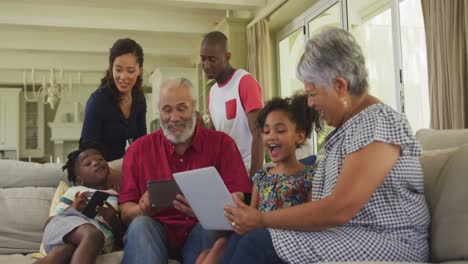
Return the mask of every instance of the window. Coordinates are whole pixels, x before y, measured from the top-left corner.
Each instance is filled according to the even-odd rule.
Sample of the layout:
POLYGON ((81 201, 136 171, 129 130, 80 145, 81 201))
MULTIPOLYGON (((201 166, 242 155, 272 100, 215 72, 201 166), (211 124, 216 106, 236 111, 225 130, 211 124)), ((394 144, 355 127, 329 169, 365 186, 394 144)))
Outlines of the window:
POLYGON ((33 101, 29 102, 22 99, 21 104, 20 116, 21 124, 20 151, 19 153, 21 158, 42 158, 44 155, 44 104, 38 101, 33 101))
POLYGON ((404 111, 411 125, 413 132, 423 128, 429 128, 430 124, 430 116, 427 62, 425 35, 421 4, 420 0, 405 0, 399 2, 400 16, 400 22, 402 57, 402 69, 404 89, 404 111))
MULTIPOLYGON (((347 28, 356 39, 361 47, 366 60, 366 64, 368 72, 369 92, 394 109, 399 112, 405 113, 414 132, 420 129, 429 127, 430 110, 429 105, 427 67, 425 35, 421 4, 419 0, 320 0, 291 23, 283 28, 278 35, 280 90, 279 94, 283 97, 291 95, 296 90, 303 89, 303 85, 296 77, 296 67, 305 47, 306 41, 317 32, 325 26, 333 26, 347 28), (303 34, 305 27, 307 34, 303 34)), ((322 141, 333 128, 325 127, 317 137, 315 149, 320 149, 322 141)))
POLYGON ((337 2, 329 8, 313 18, 312 20, 308 22, 308 26, 309 38, 318 32, 324 27, 328 26, 341 27, 341 14, 340 10, 339 3, 337 2))
POLYGON ((378 98, 386 104, 397 110, 397 106, 395 88, 395 74, 392 33, 392 21, 390 1, 372 0, 348 0, 349 27, 351 32, 361 47, 365 57, 368 71, 369 93, 378 98))
POLYGON ((292 95, 298 91, 302 91, 304 86, 296 77, 296 69, 298 64, 301 57, 304 52, 305 44, 304 28, 301 27, 279 42, 280 78, 281 82, 281 86, 280 95, 283 97, 287 97, 292 95))
MULTIPOLYGON (((337 2, 330 7, 316 16, 311 16, 314 18, 308 22, 308 26, 309 38, 316 34, 323 28, 329 26, 337 27, 341 27, 341 14, 340 9, 339 2, 337 2)), ((324 146, 325 139, 329 133, 333 131, 334 127, 329 126, 323 123, 322 128, 320 132, 316 134, 314 132, 314 138, 316 138, 315 145, 315 149, 317 153, 322 150, 324 146)))
POLYGON ((39 140, 38 129, 39 131, 38 121, 39 123, 38 116, 38 102, 25 102, 26 106, 26 110, 25 131, 26 135, 25 139, 26 149, 37 149, 39 144, 38 142, 39 140))

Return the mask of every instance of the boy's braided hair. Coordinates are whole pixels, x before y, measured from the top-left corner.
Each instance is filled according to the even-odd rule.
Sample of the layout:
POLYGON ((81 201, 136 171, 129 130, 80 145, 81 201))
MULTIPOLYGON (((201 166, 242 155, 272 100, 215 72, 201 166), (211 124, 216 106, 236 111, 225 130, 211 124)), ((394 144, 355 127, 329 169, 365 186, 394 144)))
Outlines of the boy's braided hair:
POLYGON ((68 178, 69 182, 70 182, 74 185, 76 185, 77 176, 76 173, 76 168, 78 156, 83 152, 89 149, 94 149, 98 151, 102 154, 103 154, 102 150, 100 146, 94 143, 83 143, 82 145, 81 143, 79 149, 75 150, 68 154, 67 159, 67 161, 62 168, 63 171, 67 170, 68 178))

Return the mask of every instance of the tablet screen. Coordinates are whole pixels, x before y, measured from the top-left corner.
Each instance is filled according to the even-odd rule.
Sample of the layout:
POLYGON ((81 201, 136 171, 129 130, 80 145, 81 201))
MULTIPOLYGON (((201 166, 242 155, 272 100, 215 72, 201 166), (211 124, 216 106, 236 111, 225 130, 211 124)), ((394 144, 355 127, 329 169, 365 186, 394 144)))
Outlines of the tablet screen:
POLYGON ((173 207, 173 200, 175 200, 177 194, 182 194, 182 193, 177 184, 174 180, 159 180, 155 181, 148 181, 148 190, 151 206, 156 208, 173 207))
POLYGON ((215 167, 207 167, 173 174, 174 179, 176 180, 184 195, 185 196, 203 228, 207 230, 232 230, 232 226, 228 222, 224 215, 224 205, 229 205, 234 206, 234 203, 230 194, 215 167))

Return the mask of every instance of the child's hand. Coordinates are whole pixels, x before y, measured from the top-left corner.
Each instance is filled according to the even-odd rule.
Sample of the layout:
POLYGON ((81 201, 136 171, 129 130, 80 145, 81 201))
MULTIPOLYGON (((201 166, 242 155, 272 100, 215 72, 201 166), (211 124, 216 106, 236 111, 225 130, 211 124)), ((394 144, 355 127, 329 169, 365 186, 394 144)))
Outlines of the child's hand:
POLYGON ((89 191, 86 191, 82 192, 78 192, 75 194, 75 198, 71 206, 72 207, 76 209, 77 211, 82 212, 85 207, 88 201, 90 196, 90 192, 89 191))
POLYGON ((117 244, 113 246, 121 247, 120 246, 123 248, 122 239, 125 231, 125 227, 122 222, 118 213, 115 209, 109 202, 105 201, 104 202, 107 207, 99 206, 96 207, 97 213, 99 216, 100 214, 110 227, 115 236, 117 244))
POLYGON ((96 207, 97 213, 103 217, 105 221, 109 222, 107 223, 112 223, 118 220, 118 214, 117 212, 109 202, 105 201, 104 202, 106 206, 107 204, 107 207, 101 206, 102 207, 98 206, 96 207))

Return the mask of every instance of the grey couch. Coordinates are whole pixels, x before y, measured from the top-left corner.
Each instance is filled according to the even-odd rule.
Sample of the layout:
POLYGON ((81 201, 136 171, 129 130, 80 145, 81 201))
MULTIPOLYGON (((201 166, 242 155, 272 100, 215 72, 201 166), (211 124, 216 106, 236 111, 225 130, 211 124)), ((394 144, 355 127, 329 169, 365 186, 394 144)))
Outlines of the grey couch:
MULTIPOLYGON (((431 234, 431 262, 455 262, 468 264, 468 192, 466 188, 468 184, 468 130, 420 130, 416 135, 422 144, 424 150, 421 160, 425 177, 426 196, 431 210, 432 219, 431 234)), ((59 180, 66 180, 66 176, 60 169, 60 165, 51 163, 47 164, 42 164, 14 161, 0 160, 0 264, 28 264, 33 262, 31 253, 38 252, 41 239, 43 225, 48 216, 50 204, 59 180)), ((114 252, 99 257, 97 264, 112 263, 119 263, 123 252, 114 252)), ((111 167, 118 170, 121 164, 117 163, 111 163, 111 167)))

